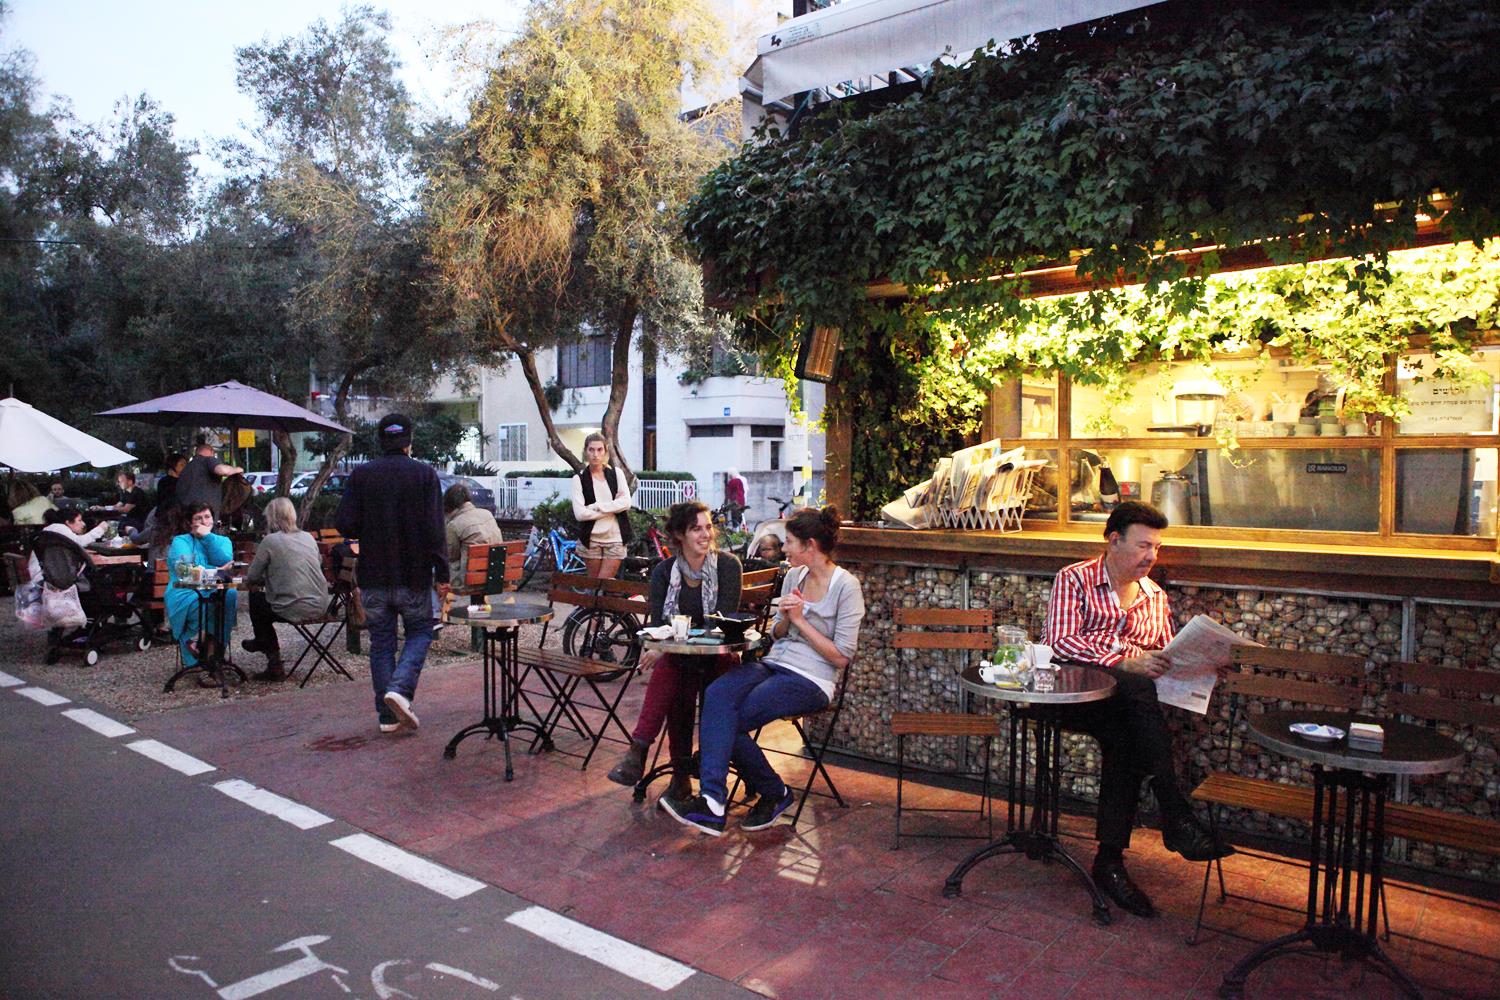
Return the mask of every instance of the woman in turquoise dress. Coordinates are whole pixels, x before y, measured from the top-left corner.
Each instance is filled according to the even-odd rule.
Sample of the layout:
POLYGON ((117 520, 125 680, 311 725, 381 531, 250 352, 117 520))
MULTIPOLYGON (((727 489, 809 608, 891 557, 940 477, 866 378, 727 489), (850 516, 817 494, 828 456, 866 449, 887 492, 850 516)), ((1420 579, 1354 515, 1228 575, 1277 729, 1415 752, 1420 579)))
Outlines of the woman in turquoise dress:
POLYGON ((232 544, 227 537, 212 533, 214 518, 210 506, 202 502, 189 505, 183 512, 186 522, 186 531, 173 537, 167 559, 171 579, 165 594, 166 610, 171 629, 181 646, 183 663, 188 666, 196 665, 200 656, 208 654, 208 644, 219 642, 219 636, 231 634, 235 626, 238 594, 232 589, 224 594, 224 611, 227 621, 221 631, 218 619, 218 603, 208 603, 204 620, 208 632, 200 637, 199 598, 196 591, 176 586, 180 562, 220 570, 233 562, 232 544))

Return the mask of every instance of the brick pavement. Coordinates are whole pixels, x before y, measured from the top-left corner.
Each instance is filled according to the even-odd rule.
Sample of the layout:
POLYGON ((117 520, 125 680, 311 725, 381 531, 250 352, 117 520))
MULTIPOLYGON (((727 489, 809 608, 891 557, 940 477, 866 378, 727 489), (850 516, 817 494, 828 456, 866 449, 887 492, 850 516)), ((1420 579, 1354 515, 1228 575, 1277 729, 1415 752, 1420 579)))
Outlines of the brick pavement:
MULTIPOLYGON (((572 757, 516 753, 516 781, 504 784, 501 748, 476 737, 461 744, 456 761, 440 757, 449 735, 479 716, 478 671, 473 662, 430 665, 419 690, 420 733, 394 737, 378 734, 368 685, 349 683, 174 712, 137 721, 143 731, 246 779, 367 829, 376 835, 595 926, 774 997, 954 997, 1189 998, 1214 996, 1220 977, 1252 944, 1293 928, 1296 915, 1239 901, 1211 909, 1210 920, 1247 939, 1219 933, 1187 946, 1204 869, 1165 852, 1155 831, 1139 830, 1131 856, 1132 871, 1165 913, 1153 922, 1119 914, 1109 928, 1092 923, 1085 895, 1065 871, 1011 856, 988 862, 970 874, 961 900, 942 898, 943 877, 974 844, 964 841, 908 841, 892 852, 894 782, 881 775, 835 766, 834 774, 851 808, 814 798, 796 830, 783 826, 752 836, 731 830, 718 840, 688 832, 604 777, 620 748, 606 743, 586 773, 572 757)), ((1500 913, 1393 885, 1390 892, 1392 922, 1399 935, 1388 948, 1433 997, 1500 997, 1500 913)), ((1249 997, 1398 996, 1387 980, 1358 966, 1311 956, 1283 958, 1263 967, 1250 981, 1249 997)), ((1225 864, 1233 889, 1296 907, 1305 899, 1305 874, 1287 866, 1240 855, 1225 864)), ((1063 823, 1076 856, 1088 863, 1092 820, 1068 816, 1063 823)), ((923 788, 927 804, 973 802, 965 793, 923 788)), ((627 696, 627 725, 644 686, 627 696)))

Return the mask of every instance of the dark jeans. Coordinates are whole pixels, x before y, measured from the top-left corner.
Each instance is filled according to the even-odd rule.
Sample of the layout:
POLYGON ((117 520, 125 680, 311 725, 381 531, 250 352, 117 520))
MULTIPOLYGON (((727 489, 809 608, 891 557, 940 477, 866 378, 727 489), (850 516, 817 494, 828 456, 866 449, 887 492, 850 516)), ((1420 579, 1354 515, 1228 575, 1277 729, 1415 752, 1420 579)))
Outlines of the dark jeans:
POLYGON ((1174 820, 1191 813, 1191 805, 1177 783, 1170 739, 1165 727, 1153 680, 1140 674, 1110 670, 1117 684, 1115 694, 1109 699, 1067 708, 1060 716, 1065 729, 1084 733, 1098 740, 1102 755, 1100 790, 1097 814, 1097 838, 1101 846, 1122 849, 1128 848, 1135 820, 1142 779, 1150 777, 1165 820, 1174 820))
POLYGON ((254 640, 269 660, 280 660, 279 640, 273 624, 287 621, 273 610, 263 591, 250 591, 249 596, 249 611, 253 632, 254 640))
POLYGON ((370 641, 370 665, 377 712, 385 711, 383 697, 389 691, 394 691, 410 699, 414 698, 418 679, 433 637, 433 623, 430 588, 412 589, 404 587, 384 588, 364 587, 361 591, 370 641), (398 617, 402 623, 404 640, 398 661, 396 628, 398 617))
POLYGON ((731 758, 745 784, 761 795, 780 799, 786 786, 749 733, 774 720, 819 711, 829 703, 821 689, 805 677, 766 661, 738 665, 711 684, 706 691, 700 733, 700 781, 702 794, 727 805, 727 774, 731 758))

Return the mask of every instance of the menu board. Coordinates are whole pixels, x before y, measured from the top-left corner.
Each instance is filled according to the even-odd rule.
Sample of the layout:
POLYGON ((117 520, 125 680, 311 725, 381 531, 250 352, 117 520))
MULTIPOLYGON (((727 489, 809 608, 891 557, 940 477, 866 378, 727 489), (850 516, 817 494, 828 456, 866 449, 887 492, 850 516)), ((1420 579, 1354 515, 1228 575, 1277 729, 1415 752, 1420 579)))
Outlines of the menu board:
POLYGON ((1454 434, 1491 433, 1494 426, 1494 386, 1487 380, 1474 384, 1460 384, 1450 380, 1428 378, 1402 386, 1402 395, 1411 407, 1411 415, 1400 422, 1401 434, 1454 434))

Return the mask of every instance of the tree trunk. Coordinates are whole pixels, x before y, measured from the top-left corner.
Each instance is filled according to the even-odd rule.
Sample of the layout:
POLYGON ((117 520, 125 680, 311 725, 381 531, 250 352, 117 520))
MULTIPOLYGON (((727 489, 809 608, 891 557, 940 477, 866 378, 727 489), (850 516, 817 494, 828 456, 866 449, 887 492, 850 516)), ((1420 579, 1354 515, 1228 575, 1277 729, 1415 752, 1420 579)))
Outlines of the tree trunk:
MULTIPOLYGON (((325 456, 314 478, 305 494, 299 510, 299 525, 305 529, 312 509, 323 487, 341 460, 348 452, 352 443, 352 434, 339 434, 335 447, 325 456)), ((334 403, 335 421, 342 424, 347 420, 348 399, 357 375, 368 366, 360 366, 345 373, 335 394, 334 403)))
POLYGON ((619 424, 628 392, 630 352, 634 329, 639 310, 634 300, 623 303, 617 319, 612 351, 611 389, 602 422, 602 431, 609 443, 613 466, 624 471, 631 489, 636 485, 637 477, 619 447, 619 424))
POLYGON ((277 489, 277 496, 289 498, 291 482, 295 475, 295 463, 299 451, 289 433, 281 430, 273 430, 272 439, 279 454, 277 489))
POLYGON ((551 408, 546 399, 545 390, 536 367, 534 351, 512 343, 511 349, 521 363, 522 369, 544 426, 552 450, 569 464, 574 471, 582 469, 584 464, 562 441, 552 417, 551 408))

